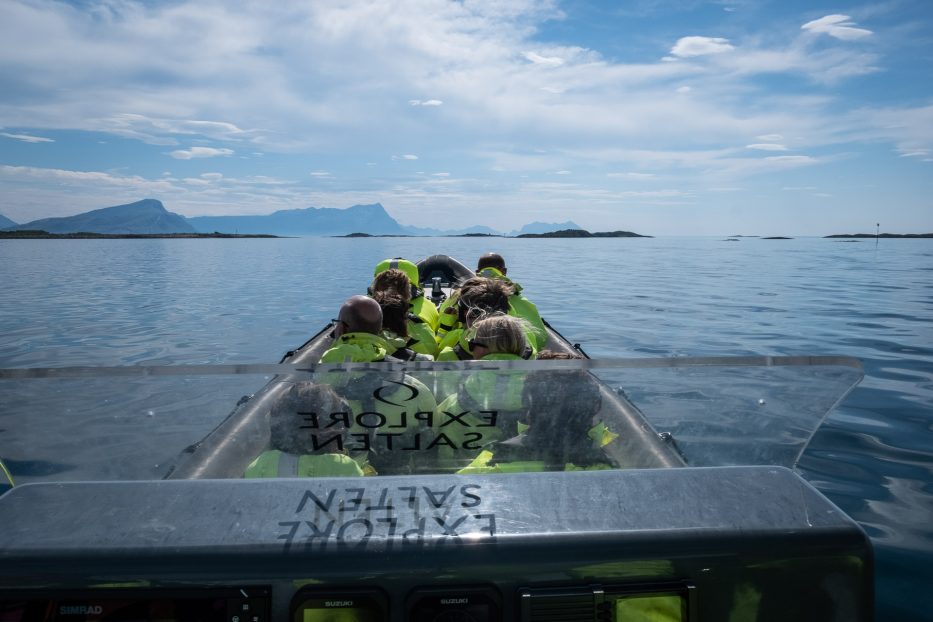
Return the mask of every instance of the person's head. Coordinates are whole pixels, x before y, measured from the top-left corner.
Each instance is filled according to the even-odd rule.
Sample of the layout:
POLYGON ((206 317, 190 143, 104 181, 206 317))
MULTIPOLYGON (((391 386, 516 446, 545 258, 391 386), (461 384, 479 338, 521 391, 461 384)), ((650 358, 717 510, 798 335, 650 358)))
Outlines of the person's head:
POLYGON ((460 319, 466 327, 470 327, 482 316, 497 313, 509 313, 509 297, 514 293, 514 289, 504 281, 482 277, 473 277, 464 282, 461 287, 458 302, 460 319))
POLYGON ((346 301, 341 308, 338 316, 335 331, 337 337, 349 332, 356 332, 369 333, 378 335, 382 329, 382 311, 380 305, 373 299, 366 296, 353 296, 346 301))
POLYGON ((417 287, 419 283, 419 274, 418 267, 413 262, 400 258, 394 258, 392 259, 386 259, 377 264, 374 270, 374 277, 387 270, 393 269, 400 270, 405 273, 408 277, 412 285, 417 287))
MULTIPOLYGON (((400 337, 408 337, 408 331, 407 325, 409 310, 409 299, 400 295, 393 289, 374 290, 373 299, 380 305, 382 312, 382 328, 390 330, 400 337)), ((404 282, 408 282, 407 276, 404 282)))
POLYGON ((406 273, 398 269, 391 268, 377 274, 374 279, 370 288, 370 293, 373 295, 380 292, 393 293, 405 299, 406 303, 410 301, 411 295, 411 282, 406 273))
POLYGON ((298 455, 332 451, 345 443, 324 443, 318 438, 319 449, 315 449, 314 434, 322 431, 307 427, 312 414, 317 416, 318 421, 330 420, 328 427, 323 430, 328 438, 332 438, 336 435, 346 436, 347 430, 341 421, 345 419, 329 417, 333 413, 351 413, 350 406, 330 386, 311 382, 300 382, 293 385, 272 407, 270 413, 270 443, 272 448, 287 453, 298 455))
POLYGON ((499 254, 490 252, 481 256, 478 261, 476 271, 478 273, 486 268, 494 268, 504 275, 507 273, 507 270, 504 258, 499 254))
POLYGON ((495 314, 479 320, 474 326, 475 332, 469 344, 475 359, 479 359, 489 354, 502 353, 523 356, 527 347, 524 323, 517 317, 501 314, 495 314))

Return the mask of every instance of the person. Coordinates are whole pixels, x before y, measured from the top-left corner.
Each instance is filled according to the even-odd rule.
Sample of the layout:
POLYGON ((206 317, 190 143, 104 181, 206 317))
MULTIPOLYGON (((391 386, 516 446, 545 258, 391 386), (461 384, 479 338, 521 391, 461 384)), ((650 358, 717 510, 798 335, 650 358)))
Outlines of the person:
POLYGON ((525 330, 524 321, 513 316, 494 313, 486 316, 475 323, 473 335, 469 344, 473 354, 473 358, 477 360, 520 360, 525 357, 528 347, 525 330))
MULTIPOLYGON (((498 313, 507 314, 509 310, 509 298, 512 293, 511 286, 501 281, 474 276, 463 283, 456 296, 458 321, 462 326, 449 331, 439 342, 436 360, 444 361, 468 360, 474 357, 469 342, 472 337, 472 325, 484 316, 498 313)), ((526 353, 526 358, 533 357, 533 350, 526 353)))
MULTIPOLYGON (((349 430, 349 450, 368 474, 379 472, 408 473, 417 467, 417 452, 406 448, 421 447, 421 432, 430 428, 427 415, 435 411, 436 401, 432 392, 418 379, 400 372, 364 369, 359 371, 335 371, 322 373, 322 381, 332 386, 349 404, 349 411, 342 416, 349 430)), ((343 304, 336 321, 334 345, 321 356, 320 363, 361 363, 398 360, 388 354, 391 347, 381 335, 383 315, 379 303, 367 296, 353 296, 343 304)))
MULTIPOLYGON (((435 420, 450 441, 449 446, 438 448, 437 457, 441 468, 462 467, 475 457, 477 449, 499 439, 516 435, 520 430, 518 423, 524 408, 523 395, 523 373, 506 370, 481 370, 457 377, 459 387, 438 404, 435 420), (446 413, 459 413, 455 426, 446 413)), ((500 312, 482 317, 474 324, 470 344, 475 359, 485 361, 511 361, 522 360, 528 349, 523 320, 500 312)))
POLYGON ((300 382, 291 386, 281 399, 274 403, 269 414, 270 436, 270 448, 258 456, 246 469, 244 478, 291 477, 336 477, 343 476, 356 477, 364 475, 361 466, 348 455, 345 449, 347 430, 345 426, 337 425, 328 428, 324 439, 307 428, 305 416, 316 413, 348 412, 350 408, 346 401, 339 397, 330 386, 309 382, 300 382))
POLYGON ((383 317, 381 308, 375 300, 366 296, 352 296, 343 304, 335 321, 334 344, 319 358, 321 363, 371 362, 384 360, 389 355, 391 347, 381 335, 383 317))
POLYGON ((379 303, 383 313, 383 322, 382 335, 390 345, 396 349, 389 354, 402 360, 434 360, 437 347, 432 328, 422 319, 410 311, 411 287, 409 278, 403 271, 391 268, 376 275, 370 288, 370 295, 379 303))
POLYGON ((418 267, 412 262, 399 257, 383 260, 377 264, 374 270, 374 277, 389 269, 398 269, 405 273, 410 280, 411 294, 410 307, 412 312, 430 326, 431 330, 437 332, 439 318, 437 308, 433 302, 425 296, 423 291, 419 286, 419 274, 418 267))
MULTIPOLYGON (((525 421, 519 421, 520 435, 486 446, 469 465, 457 472, 463 474, 560 470, 598 470, 612 468, 599 443, 594 442, 590 432, 600 424, 593 425, 603 403, 599 384, 591 374, 582 370, 546 370, 532 372, 524 378, 523 403, 527 409, 525 421)), ((555 358, 575 358, 559 353, 555 358)))
POLYGON ((514 293, 509 297, 510 309, 510 314, 523 318, 531 325, 532 329, 529 334, 533 341, 532 345, 537 350, 543 349, 546 344, 548 335, 547 330, 535 304, 522 294, 523 290, 520 284, 510 279, 506 276, 508 272, 504 258, 499 254, 490 252, 483 255, 478 259, 476 273, 477 275, 504 281, 512 287, 514 293))

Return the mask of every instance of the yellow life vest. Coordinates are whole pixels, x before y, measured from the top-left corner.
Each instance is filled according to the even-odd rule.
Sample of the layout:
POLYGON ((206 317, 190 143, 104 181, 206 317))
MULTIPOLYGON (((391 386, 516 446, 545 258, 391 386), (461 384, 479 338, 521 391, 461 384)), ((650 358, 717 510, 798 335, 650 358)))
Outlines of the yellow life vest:
POLYGON ((247 468, 244 477, 249 478, 296 477, 358 477, 363 475, 363 470, 349 455, 332 453, 308 455, 300 455, 288 454, 278 450, 268 450, 259 455, 247 468))
POLYGON ((324 352, 319 362, 326 363, 369 362, 382 361, 389 355, 391 347, 382 336, 367 333, 351 332, 346 333, 335 339, 334 343, 331 348, 324 352))
MULTIPOLYGON (((529 460, 493 463, 494 453, 488 450, 483 450, 471 463, 457 472, 459 474, 479 474, 502 473, 535 472, 541 472, 548 470, 545 461, 529 460)), ((597 464, 584 467, 578 466, 571 463, 566 463, 563 468, 564 471, 575 471, 608 470, 613 468, 607 464, 597 464)))

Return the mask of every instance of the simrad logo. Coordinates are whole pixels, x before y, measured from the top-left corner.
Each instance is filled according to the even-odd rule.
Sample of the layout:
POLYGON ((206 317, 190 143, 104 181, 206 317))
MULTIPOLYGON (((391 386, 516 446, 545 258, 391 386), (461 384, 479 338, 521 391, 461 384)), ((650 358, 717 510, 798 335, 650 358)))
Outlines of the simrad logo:
POLYGON ((60 607, 60 615, 78 615, 99 614, 103 613, 103 607, 100 605, 64 605, 60 607))

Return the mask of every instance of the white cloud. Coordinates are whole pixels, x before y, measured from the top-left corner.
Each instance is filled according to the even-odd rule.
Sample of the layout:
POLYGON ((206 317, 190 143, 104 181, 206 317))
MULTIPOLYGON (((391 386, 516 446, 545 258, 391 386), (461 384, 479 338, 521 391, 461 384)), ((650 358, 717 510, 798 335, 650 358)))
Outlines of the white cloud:
POLYGON ((678 58, 688 58, 726 53, 736 49, 729 43, 729 39, 699 36, 689 36, 679 39, 670 51, 671 55, 678 58))
POLYGON ((831 14, 809 22, 801 26, 801 29, 817 34, 826 34, 835 38, 847 41, 860 39, 872 35, 872 31, 865 29, 855 27, 855 24, 848 15, 831 14))
POLYGON ((193 147, 187 150, 177 150, 169 153, 170 156, 176 159, 188 160, 198 158, 206 158, 232 155, 235 151, 225 148, 197 147, 193 147))
POLYGON ((785 145, 772 143, 760 143, 756 144, 752 144, 746 145, 746 149, 760 150, 765 151, 787 151, 788 149, 785 145))
POLYGON ((764 158, 766 161, 778 164, 795 165, 803 165, 814 164, 818 162, 815 158, 808 156, 797 155, 795 156, 771 156, 764 158))
POLYGON ((3 132, 5 133, 0 133, 1 136, 29 143, 50 143, 55 142, 53 139, 22 134, 12 134, 3 132))
POLYGON ((326 177, 330 177, 331 173, 327 171, 319 170, 315 171, 310 172, 310 176, 320 178, 326 177))
POLYGON ((523 56, 528 60, 534 64, 546 67, 559 67, 565 64, 564 59, 555 56, 547 57, 538 54, 534 52, 526 52, 523 56))
POLYGON ((773 134, 767 134, 756 136, 757 139, 762 141, 769 142, 774 142, 781 141, 785 138, 780 134, 775 133, 773 134))
POLYGON ((393 155, 391 160, 399 160, 414 161, 419 159, 418 155, 410 154, 403 154, 405 155, 397 156, 393 155))
POLYGON ((684 94, 688 93, 692 91, 692 88, 689 86, 681 86, 676 89, 676 93, 684 94))
POLYGON ((607 173, 607 177, 614 178, 627 178, 643 180, 651 179, 657 176, 651 173, 629 172, 625 173, 607 173))
POLYGON ((443 101, 437 99, 423 100, 413 99, 408 101, 410 106, 417 107, 437 107, 443 105, 443 101))

